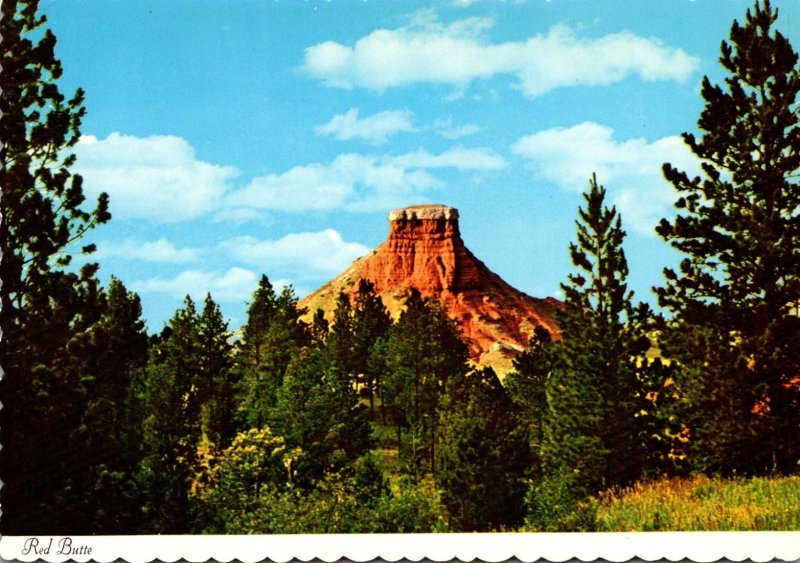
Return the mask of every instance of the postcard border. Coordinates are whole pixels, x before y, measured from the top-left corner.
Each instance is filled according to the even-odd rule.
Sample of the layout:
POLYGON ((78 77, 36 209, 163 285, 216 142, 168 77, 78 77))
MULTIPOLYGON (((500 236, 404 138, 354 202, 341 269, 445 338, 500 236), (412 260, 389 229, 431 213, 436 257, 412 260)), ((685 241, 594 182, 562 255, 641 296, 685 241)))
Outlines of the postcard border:
POLYGON ((559 562, 577 558, 583 561, 603 560, 619 562, 637 558, 651 561, 659 559, 711 562, 721 559, 761 562, 775 560, 800 561, 800 532, 637 532, 633 533, 528 533, 482 534, 371 534, 214 536, 7 536, 0 538, 0 556, 3 560, 63 562, 107 562, 122 559, 131 563, 146 563, 157 559, 170 562, 182 559, 193 563, 210 560, 254 562, 268 559, 282 563, 293 559, 335 561, 343 558, 360 562, 379 559, 393 561, 402 559, 444 561, 452 560, 498 562, 514 558, 527 562, 543 559, 559 562), (47 553, 34 553, 32 538, 40 551, 47 548, 47 553))

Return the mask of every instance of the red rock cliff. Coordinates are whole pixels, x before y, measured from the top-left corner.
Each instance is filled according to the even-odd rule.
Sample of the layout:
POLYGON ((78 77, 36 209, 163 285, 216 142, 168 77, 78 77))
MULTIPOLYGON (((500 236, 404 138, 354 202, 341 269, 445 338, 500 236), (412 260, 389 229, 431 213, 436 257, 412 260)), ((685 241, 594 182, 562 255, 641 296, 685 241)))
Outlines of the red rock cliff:
POLYGON ((455 321, 469 349, 472 360, 477 364, 491 366, 500 373, 510 371, 512 360, 527 344, 536 326, 544 326, 554 335, 557 331, 552 315, 559 302, 553 299, 536 299, 513 288, 492 272, 468 250, 460 236, 457 209, 439 205, 424 205, 395 210, 389 214, 389 238, 371 253, 357 260, 339 276, 301 301, 301 306, 308 307, 310 313, 321 307, 331 319, 336 296, 341 291, 352 295, 362 278, 371 281, 395 319, 400 313, 407 290, 412 287, 418 289, 423 296, 436 296, 449 316, 455 321))
POLYGON ((480 287, 480 274, 476 261, 463 244, 458 227, 458 213, 456 209, 442 206, 427 206, 395 210, 389 214, 390 228, 388 239, 364 265, 362 276, 374 282, 379 292, 387 289, 416 287, 425 297, 445 290, 452 292, 480 287))

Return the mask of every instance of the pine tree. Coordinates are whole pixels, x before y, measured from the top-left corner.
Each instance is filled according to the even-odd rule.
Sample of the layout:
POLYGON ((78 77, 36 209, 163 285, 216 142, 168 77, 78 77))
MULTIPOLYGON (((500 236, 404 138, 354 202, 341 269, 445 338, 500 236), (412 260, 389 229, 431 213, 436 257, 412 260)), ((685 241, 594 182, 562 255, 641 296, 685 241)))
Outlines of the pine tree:
POLYGON ((247 321, 243 329, 243 337, 246 344, 239 353, 247 356, 247 361, 255 365, 259 365, 262 357, 262 336, 267 332, 275 317, 277 305, 277 296, 271 283, 266 275, 262 275, 247 312, 247 321))
POLYGON ((352 379, 355 386, 356 382, 356 351, 354 345, 353 309, 349 298, 344 292, 340 292, 337 297, 334 311, 333 320, 326 342, 332 359, 337 369, 352 379))
POLYGON ((310 328, 311 338, 314 344, 318 346, 322 345, 327 337, 331 326, 325 317, 324 311, 320 308, 315 311, 310 328))
POLYGON ((0 266, 3 335, 0 344, 0 355, 5 373, 2 383, 2 474, 3 534, 65 533, 85 524, 88 516, 80 511, 78 481, 92 461, 73 456, 77 431, 90 393, 82 384, 87 358, 77 356, 102 310, 95 274, 98 266, 89 263, 77 272, 68 269, 73 253, 91 254, 93 246, 74 247, 88 230, 109 220, 107 195, 101 195, 94 210, 85 211, 81 177, 69 171, 76 158, 69 151, 79 139, 79 127, 84 114, 82 90, 67 100, 57 88, 63 69, 55 54, 56 37, 45 27, 46 19, 37 14, 38 1, 3 2, 0 26, 3 47, 2 70, 0 74, 0 138, 3 142, 0 182, 2 189, 3 216, 0 226, 3 256, 0 266))
POLYGON ((400 455, 406 465, 405 470, 418 478, 425 472, 435 471, 438 418, 440 403, 448 381, 467 372, 467 349, 453 323, 448 319, 435 298, 423 299, 417 290, 412 289, 406 299, 405 308, 396 322, 389 330, 377 353, 385 370, 381 387, 382 406, 390 412, 396 429, 400 455))
POLYGON ((243 331, 243 338, 239 345, 236 361, 238 371, 236 397, 239 430, 262 427, 270 424, 269 413, 276 403, 276 394, 281 385, 291 358, 311 340, 307 328, 300 318, 304 312, 297 307, 297 299, 291 286, 284 287, 280 294, 276 294, 266 275, 261 278, 248 311, 248 319, 243 331))
POLYGON ((379 386, 380 376, 380 364, 374 360, 374 347, 377 341, 385 336, 392 323, 391 318, 380 297, 375 292, 374 284, 366 280, 360 279, 357 292, 352 300, 344 293, 339 294, 334 314, 334 319, 328 339, 328 343, 333 349, 338 367, 350 375, 356 386, 365 388, 370 400, 370 411, 374 413, 374 396, 379 386))
POLYGON ((637 317, 646 315, 646 308, 634 309, 626 281, 628 270, 622 244, 625 235, 619 214, 605 205, 606 190, 592 176, 588 193, 584 194, 585 208, 580 208, 577 224, 577 242, 569 244, 571 259, 578 272, 570 274, 562 288, 565 294, 564 310, 556 315, 562 339, 549 348, 553 355, 552 368, 546 384, 547 410, 544 415, 541 454, 543 478, 532 493, 530 522, 536 527, 559 530, 592 528, 592 515, 575 507, 586 506, 590 496, 607 487, 630 483, 640 475, 644 457, 637 415, 641 391, 637 377, 636 358, 646 351, 647 339, 631 329, 637 326, 637 317))
POLYGON ((230 335, 218 305, 207 294, 202 312, 198 313, 192 299, 187 295, 182 309, 176 311, 161 342, 153 346, 140 390, 140 399, 144 416, 144 456, 140 478, 146 487, 146 506, 149 531, 159 533, 186 533, 204 527, 198 519, 196 497, 189 492, 197 485, 199 467, 203 452, 218 452, 227 447, 235 434, 233 417, 235 405, 230 335))
POLYGON ((449 528, 454 531, 487 531, 518 528, 524 517, 524 499, 531 459, 527 430, 522 423, 521 410, 512 401, 494 371, 485 367, 449 381, 440 416, 441 437, 435 479, 441 491, 442 501, 449 514, 449 528))
POLYGON ((152 349, 149 362, 139 391, 143 414, 143 459, 140 477, 145 486, 146 501, 145 506, 147 527, 145 531, 151 533, 190 533, 194 528, 195 507, 189 493, 197 465, 197 448, 201 438, 201 420, 200 371, 202 352, 198 315, 193 301, 187 295, 183 308, 178 310, 168 324, 169 330, 164 340, 152 349))
POLYGON ((723 85, 714 85, 706 76, 701 90, 705 105, 698 122, 701 137, 686 132, 682 139, 702 162, 703 177, 691 177, 666 163, 663 172, 681 196, 676 202, 679 213, 673 221, 662 220, 657 232, 685 256, 678 271, 665 270, 666 286, 656 289, 660 304, 675 313, 669 355, 679 361, 682 369, 679 387, 684 397, 684 419, 690 433, 689 453, 696 470, 734 472, 796 471, 800 452, 800 322, 796 311, 800 289, 800 189, 796 181, 800 167, 800 131, 798 105, 800 82, 799 58, 786 38, 773 28, 778 15, 767 0, 759 1, 746 13, 744 26, 734 20, 728 41, 722 42, 720 62, 728 74, 723 85))
POLYGON ((526 427, 530 451, 533 478, 541 477, 540 473, 541 465, 540 454, 543 438, 543 422, 547 408, 546 387, 553 366, 554 358, 552 345, 553 340, 549 332, 543 327, 536 327, 527 349, 513 360, 514 370, 505 377, 504 386, 510 398, 521 411, 520 416, 526 427))
POLYGON ((198 333, 200 349, 200 362, 197 386, 201 405, 201 428, 203 436, 218 449, 226 449, 235 433, 234 415, 235 411, 234 389, 235 385, 233 366, 232 346, 227 324, 224 320, 219 307, 208 293, 205 299, 203 310, 198 320, 198 333))
POLYGON ((349 375, 338 367, 333 347, 328 346, 321 348, 305 347, 292 359, 277 395, 277 403, 270 413, 275 432, 286 439, 287 445, 301 449, 303 453, 297 464, 297 481, 301 486, 312 487, 327 474, 334 473, 349 466, 372 447, 371 429, 366 414, 366 409, 360 402, 349 375))
POLYGON ((135 482, 137 470, 141 457, 141 414, 134 395, 134 388, 146 363, 149 343, 139 297, 125 288, 121 281, 112 277, 107 290, 102 296, 103 314, 91 331, 86 354, 90 359, 84 380, 90 392, 78 435, 83 442, 78 451, 94 462, 86 473, 81 509, 88 517, 85 528, 75 533, 129 534, 140 525, 140 493, 135 482))
POLYGON ((380 378, 381 368, 373 358, 375 346, 379 339, 384 338, 392 324, 392 320, 380 296, 376 293, 374 284, 361 278, 353 307, 353 322, 354 370, 357 375, 358 382, 365 386, 369 395, 370 405, 370 411, 374 412, 374 400, 376 393, 380 393, 380 378))

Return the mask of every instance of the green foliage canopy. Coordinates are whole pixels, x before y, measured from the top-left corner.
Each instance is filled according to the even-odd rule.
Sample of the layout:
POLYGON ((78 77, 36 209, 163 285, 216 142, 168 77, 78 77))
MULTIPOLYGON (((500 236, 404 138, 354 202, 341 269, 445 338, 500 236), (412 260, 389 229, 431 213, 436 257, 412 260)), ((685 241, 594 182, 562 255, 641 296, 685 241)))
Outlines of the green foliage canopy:
POLYGON ((89 263, 77 272, 68 269, 73 253, 91 254, 93 245, 77 246, 79 239, 90 229, 109 220, 107 195, 101 194, 94 209, 85 210, 81 177, 70 172, 76 158, 69 151, 78 141, 84 112, 82 90, 67 99, 57 87, 63 69, 55 54, 56 39, 38 10, 38 1, 2 2, 1 28, 3 51, 0 78, 0 138, 3 142, 0 182, 4 212, 0 228, 3 257, 0 266, 3 335, 0 348, 5 376, 0 387, 3 397, 2 424, 3 534, 56 533, 84 525, 92 516, 81 511, 83 476, 90 459, 73 466, 64 463, 87 437, 75 435, 88 404, 96 399, 85 381, 89 332, 102 313, 102 300, 95 275, 98 266, 89 263))
MULTIPOLYGON (((628 269, 622 245, 625 236, 617 209, 605 205, 606 192, 593 175, 577 220, 577 242, 569 244, 570 255, 577 272, 570 274, 562 288, 565 294, 564 308, 557 316, 562 338, 556 343, 539 342, 549 373, 545 378, 546 409, 543 416, 541 450, 542 480, 536 483, 529 498, 530 510, 528 521, 535 528, 547 530, 584 529, 592 523, 590 497, 606 487, 628 484, 639 477, 645 458, 638 412, 643 393, 637 373, 637 358, 645 352, 649 344, 640 327, 649 312, 644 306, 635 308, 626 281, 628 269)), ((541 375, 534 372, 534 382, 542 381, 541 375)))
POLYGON ((656 289, 660 304, 676 314, 667 353, 682 363, 680 387, 685 398, 683 415, 691 431, 690 456, 696 470, 732 472, 796 471, 800 453, 800 318, 797 311, 800 288, 800 188, 796 182, 800 168, 800 71, 797 54, 785 37, 773 28, 778 15, 767 0, 757 0, 742 24, 734 20, 728 41, 722 42, 720 63, 728 73, 721 86, 704 77, 702 91, 705 106, 697 123, 702 135, 683 134, 684 141, 701 162, 704 176, 692 177, 665 163, 664 174, 678 192, 678 215, 672 220, 662 219, 657 232, 684 256, 678 272, 665 269, 666 284, 656 289))

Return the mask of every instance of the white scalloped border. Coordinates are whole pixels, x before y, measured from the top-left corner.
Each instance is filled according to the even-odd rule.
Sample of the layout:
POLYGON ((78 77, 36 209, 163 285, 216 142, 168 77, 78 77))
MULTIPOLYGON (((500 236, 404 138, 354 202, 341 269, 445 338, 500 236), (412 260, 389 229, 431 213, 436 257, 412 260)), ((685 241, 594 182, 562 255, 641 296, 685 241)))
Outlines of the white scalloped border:
POLYGON ((36 536, 40 547, 50 545, 49 554, 25 553, 26 544, 34 536, 8 536, 0 538, 0 557, 4 560, 61 562, 66 561, 86 562, 90 561, 107 562, 122 559, 131 563, 147 563, 156 559, 167 562, 183 560, 195 563, 209 560, 254 562, 268 559, 280 563, 295 559, 306 561, 314 559, 330 562, 345 558, 357 562, 381 560, 483 561, 496 562, 514 558, 527 562, 543 559, 558 562, 574 559, 589 561, 600 559, 617 562, 633 559, 709 562, 723 559, 738 561, 800 561, 800 532, 650 532, 652 533, 467 534, 284 535, 232 536, 36 536), (75 554, 58 554, 61 540, 68 537, 75 554))

